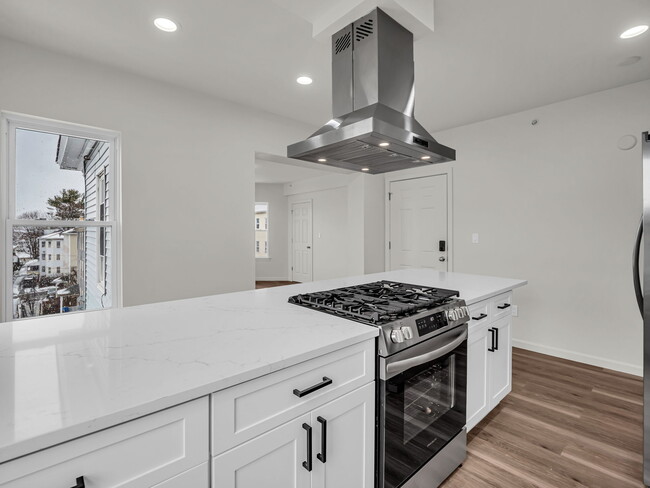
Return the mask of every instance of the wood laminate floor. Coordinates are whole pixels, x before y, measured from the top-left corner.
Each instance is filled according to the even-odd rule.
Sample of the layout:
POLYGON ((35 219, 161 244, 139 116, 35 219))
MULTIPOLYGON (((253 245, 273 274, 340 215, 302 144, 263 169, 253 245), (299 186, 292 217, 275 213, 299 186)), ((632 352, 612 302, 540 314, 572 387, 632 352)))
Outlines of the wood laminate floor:
POLYGON ((273 287, 289 285, 293 284, 297 284, 299 282, 285 281, 256 281, 256 289, 260 289, 273 287))
POLYGON ((441 486, 445 488, 525 488, 529 487, 556 488, 572 487, 611 488, 642 487, 642 443, 643 385, 640 377, 560 359, 515 348, 513 352, 513 390, 468 436, 468 456, 465 463, 441 486))

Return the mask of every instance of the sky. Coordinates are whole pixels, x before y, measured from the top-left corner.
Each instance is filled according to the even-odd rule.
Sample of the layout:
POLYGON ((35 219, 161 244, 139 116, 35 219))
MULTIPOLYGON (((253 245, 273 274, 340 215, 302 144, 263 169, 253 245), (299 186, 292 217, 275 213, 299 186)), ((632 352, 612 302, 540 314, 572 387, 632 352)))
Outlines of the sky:
POLYGON ((43 213, 47 212, 47 199, 59 193, 63 189, 77 189, 80 193, 84 192, 83 174, 79 171, 61 170, 55 161, 59 135, 21 129, 17 129, 16 134, 16 217, 27 211, 36 210, 43 213))

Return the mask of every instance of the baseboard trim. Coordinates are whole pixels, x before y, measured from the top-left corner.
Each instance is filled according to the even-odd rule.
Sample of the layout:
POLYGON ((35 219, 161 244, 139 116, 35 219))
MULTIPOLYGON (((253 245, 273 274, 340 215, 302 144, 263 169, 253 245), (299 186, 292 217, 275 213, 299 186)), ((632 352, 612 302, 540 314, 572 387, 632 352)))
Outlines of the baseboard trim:
POLYGON ((286 277, 256 277, 255 280, 258 281, 291 281, 286 277))
POLYGON ((513 339, 512 342, 513 346, 524 349, 565 359, 605 368, 634 375, 639 376, 643 376, 643 368, 630 363, 626 363, 590 355, 530 342, 513 339))

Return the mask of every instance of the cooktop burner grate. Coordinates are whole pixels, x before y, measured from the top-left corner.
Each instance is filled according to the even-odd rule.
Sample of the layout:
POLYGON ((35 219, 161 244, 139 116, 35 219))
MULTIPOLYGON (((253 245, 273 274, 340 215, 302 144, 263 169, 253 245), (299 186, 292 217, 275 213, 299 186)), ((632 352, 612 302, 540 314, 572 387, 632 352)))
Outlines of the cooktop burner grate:
POLYGON ((297 295, 289 298, 289 302, 372 325, 380 325, 425 311, 434 308, 451 301, 452 297, 459 295, 458 291, 393 282, 384 280, 371 283, 318 292, 297 295))

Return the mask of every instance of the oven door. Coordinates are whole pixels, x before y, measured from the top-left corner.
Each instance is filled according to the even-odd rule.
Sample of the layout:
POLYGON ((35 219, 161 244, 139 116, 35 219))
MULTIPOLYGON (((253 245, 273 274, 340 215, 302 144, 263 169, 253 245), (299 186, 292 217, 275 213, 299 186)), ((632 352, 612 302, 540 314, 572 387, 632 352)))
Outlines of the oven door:
POLYGON ((463 325, 391 356, 379 360, 379 403, 378 488, 397 488, 414 474, 463 429, 466 419, 467 324, 463 325))

